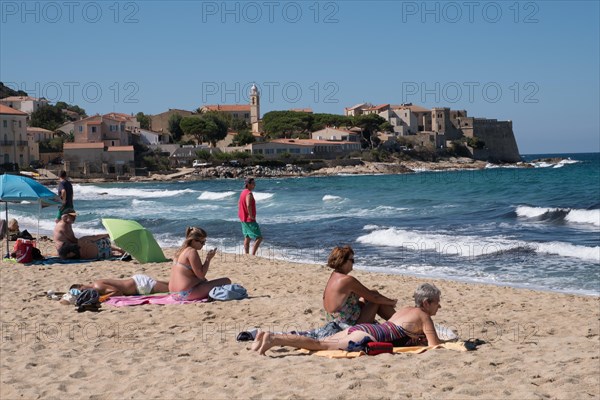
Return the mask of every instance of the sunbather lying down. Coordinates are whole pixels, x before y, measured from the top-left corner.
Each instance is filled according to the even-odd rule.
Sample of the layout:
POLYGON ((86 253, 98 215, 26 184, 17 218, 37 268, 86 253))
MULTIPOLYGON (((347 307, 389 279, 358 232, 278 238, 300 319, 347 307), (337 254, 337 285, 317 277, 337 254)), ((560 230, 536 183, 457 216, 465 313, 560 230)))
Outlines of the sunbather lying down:
POLYGON ((101 296, 105 295, 112 296, 145 295, 155 293, 169 292, 168 286, 168 282, 164 281, 158 281, 149 276, 139 274, 127 279, 103 279, 97 280, 88 284, 74 284, 69 288, 82 290, 91 288, 97 290, 101 296))
POLYGON ((368 341, 401 343, 413 340, 426 340, 428 345, 433 346, 442 343, 438 337, 431 317, 441 308, 440 301, 441 293, 439 289, 432 284, 425 283, 419 286, 414 293, 415 307, 405 307, 395 313, 383 324, 358 324, 327 338, 316 340, 308 337, 291 334, 275 334, 268 332, 259 332, 251 348, 263 355, 274 346, 287 346, 312 350, 353 350, 355 346, 368 341))

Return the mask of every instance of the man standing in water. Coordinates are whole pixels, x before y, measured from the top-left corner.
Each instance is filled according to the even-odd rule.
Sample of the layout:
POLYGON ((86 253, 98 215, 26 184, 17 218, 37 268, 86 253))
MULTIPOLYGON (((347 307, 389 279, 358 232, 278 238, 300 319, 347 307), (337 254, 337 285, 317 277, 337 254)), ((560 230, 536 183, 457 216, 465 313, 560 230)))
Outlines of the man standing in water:
POLYGON ((262 241, 262 236, 259 225, 256 221, 256 209, 255 200, 252 193, 256 185, 254 178, 245 178, 245 187, 240 196, 238 204, 238 213, 241 223, 242 231, 244 238, 244 248, 245 254, 249 254, 250 243, 253 238, 255 240, 252 252, 255 256, 262 241))
POLYGON ((67 178, 67 174, 64 170, 59 174, 60 180, 58 187, 58 194, 61 199, 62 204, 60 207, 56 217, 56 222, 62 221, 60 220, 65 210, 74 210, 73 201, 73 188, 71 182, 67 178))

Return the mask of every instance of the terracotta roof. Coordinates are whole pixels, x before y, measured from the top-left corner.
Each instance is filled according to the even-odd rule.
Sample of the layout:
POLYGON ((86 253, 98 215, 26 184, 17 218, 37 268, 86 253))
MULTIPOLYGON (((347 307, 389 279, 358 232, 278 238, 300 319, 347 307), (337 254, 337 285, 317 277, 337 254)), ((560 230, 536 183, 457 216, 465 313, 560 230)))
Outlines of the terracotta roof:
POLYGON ((102 123, 102 121, 90 121, 85 123, 88 125, 101 125, 102 123))
POLYGON ((76 149, 103 149, 104 147, 104 143, 65 143, 64 142, 63 149, 67 150, 76 149))
POLYGON ((381 104, 383 105, 374 106, 370 108, 367 109, 369 110, 376 110, 384 108, 389 107, 389 104, 381 104))
POLYGON ((116 113, 112 112, 114 113, 109 113, 102 115, 102 117, 125 122, 135 120, 137 120, 135 116, 133 116, 126 114, 120 113, 116 113))
POLYGON ((250 111, 251 107, 250 105, 206 105, 201 107, 202 110, 213 111, 222 111, 226 112, 243 111, 250 111))
POLYGON ((52 131, 43 128, 37 127, 27 127, 27 129, 26 129, 28 133, 37 133, 35 132, 44 133, 52 133, 52 131))
MULTIPOLYGON (((38 101, 42 99, 40 99, 28 96, 10 96, 5 98, 0 99, 2 101, 38 101)), ((42 100, 46 101, 48 100, 44 99, 42 100)))
POLYGON ((132 146, 110 146, 112 147, 108 147, 108 152, 124 152, 122 151, 132 152, 134 151, 134 147, 132 146))
POLYGON ((75 121, 71 121, 74 123, 78 123, 85 122, 93 120, 97 120, 101 121, 101 116, 98 114, 91 116, 75 121))
POLYGON ((416 105, 409 105, 411 106, 405 105, 394 105, 390 107, 393 109, 408 109, 412 112, 430 112, 430 110, 426 108, 416 105))
POLYGON ((344 108, 347 110, 351 110, 359 108, 361 108, 361 107, 366 105, 368 103, 362 103, 358 104, 352 107, 350 107, 344 108))
POLYGON ((288 111, 299 112, 313 113, 313 110, 310 108, 294 108, 296 109, 291 109, 288 111))
POLYGON ((357 135, 357 133, 349 130, 342 129, 330 127, 324 127, 326 128, 313 132, 312 133, 312 134, 324 131, 327 132, 333 131, 336 132, 340 132, 355 135, 357 135))
POLYGON ((10 107, 0 104, 0 114, 11 115, 21 115, 25 116, 28 115, 28 114, 19 110, 14 109, 10 107))

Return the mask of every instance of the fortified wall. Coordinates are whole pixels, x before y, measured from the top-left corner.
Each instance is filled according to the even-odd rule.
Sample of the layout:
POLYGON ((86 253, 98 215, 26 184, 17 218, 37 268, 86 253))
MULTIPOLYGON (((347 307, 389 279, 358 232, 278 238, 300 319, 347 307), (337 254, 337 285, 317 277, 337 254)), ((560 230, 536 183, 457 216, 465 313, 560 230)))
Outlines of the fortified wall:
POLYGON ((460 118, 461 130, 466 137, 475 137, 484 142, 483 148, 479 149, 468 147, 472 153, 473 159, 496 162, 507 162, 512 163, 521 161, 521 159, 515 137, 513 131, 511 121, 498 121, 494 119, 476 118, 460 118))

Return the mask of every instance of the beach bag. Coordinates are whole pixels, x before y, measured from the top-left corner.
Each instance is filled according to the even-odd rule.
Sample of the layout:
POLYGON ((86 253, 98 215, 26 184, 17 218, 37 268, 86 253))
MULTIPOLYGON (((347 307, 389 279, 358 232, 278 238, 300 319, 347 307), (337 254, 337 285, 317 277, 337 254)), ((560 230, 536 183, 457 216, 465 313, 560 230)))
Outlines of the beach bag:
POLYGON ((366 344, 365 352, 366 354, 372 356, 385 353, 393 353, 393 345, 392 343, 384 342, 370 342, 366 344))
POLYGON ((223 301, 244 299, 248 297, 247 290, 239 284, 227 284, 229 285, 218 286, 213 288, 209 293, 209 297, 215 300, 223 301))
POLYGON ((13 249, 14 256, 18 263, 29 263, 33 261, 33 248, 35 247, 35 243, 33 240, 29 240, 20 238, 16 240, 13 249))
POLYGON ((94 289, 85 289, 78 294, 75 304, 78 308, 77 309, 78 312, 89 311, 98 311, 101 305, 100 302, 100 297, 98 291, 94 289))

